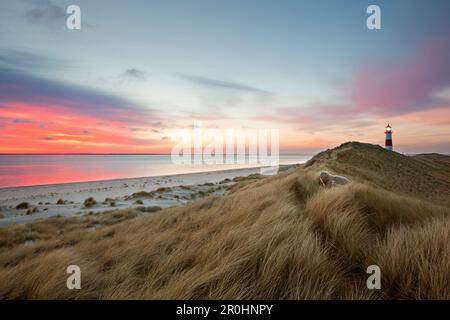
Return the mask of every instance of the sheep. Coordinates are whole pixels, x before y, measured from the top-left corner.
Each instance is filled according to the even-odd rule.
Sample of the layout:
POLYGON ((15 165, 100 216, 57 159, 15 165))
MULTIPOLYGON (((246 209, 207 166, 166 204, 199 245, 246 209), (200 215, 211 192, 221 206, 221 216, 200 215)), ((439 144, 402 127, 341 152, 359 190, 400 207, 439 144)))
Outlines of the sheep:
POLYGON ((334 187, 334 186, 347 184, 350 180, 345 177, 336 175, 334 175, 326 171, 321 171, 319 175, 319 179, 322 185, 326 187, 334 187))

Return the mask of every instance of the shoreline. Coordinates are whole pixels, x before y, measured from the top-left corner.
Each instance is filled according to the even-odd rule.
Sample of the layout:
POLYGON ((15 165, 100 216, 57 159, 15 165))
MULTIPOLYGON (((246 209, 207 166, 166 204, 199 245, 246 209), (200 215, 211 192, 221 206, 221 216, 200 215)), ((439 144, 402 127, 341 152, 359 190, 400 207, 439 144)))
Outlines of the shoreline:
MULTIPOLYGON (((172 177, 197 174, 216 173, 239 170, 255 170, 260 169, 265 167, 260 166, 258 167, 239 168, 229 169, 222 169, 206 171, 191 172, 172 174, 153 175, 149 176, 144 176, 124 178, 103 179, 95 180, 80 181, 68 182, 56 183, 42 184, 30 185, 18 186, 12 186, 0 187, 0 196, 3 190, 29 188, 38 188, 51 187, 73 185, 86 184, 95 183, 99 183, 106 182, 104 183, 113 182, 119 182, 125 180, 133 180, 155 178, 168 177, 172 177)), ((295 164, 290 164, 284 165, 279 165, 280 168, 286 166, 297 165, 295 164)), ((1 201, 1 195, 0 198, 1 201)))
MULTIPOLYGON (((87 215, 110 210, 123 209, 151 206, 162 208, 186 204, 201 196, 210 195, 222 195, 233 183, 233 178, 260 173, 261 167, 253 167, 177 174, 143 177, 54 184, 0 188, 0 227, 20 223, 24 223, 56 216, 70 217, 87 215), (83 204, 90 196, 95 200, 95 204, 87 207, 83 204), (23 204, 23 208, 16 208, 19 204, 23 204), (143 194, 144 196, 134 196, 134 194, 143 194)), ((281 169, 290 165, 280 165, 281 169)))

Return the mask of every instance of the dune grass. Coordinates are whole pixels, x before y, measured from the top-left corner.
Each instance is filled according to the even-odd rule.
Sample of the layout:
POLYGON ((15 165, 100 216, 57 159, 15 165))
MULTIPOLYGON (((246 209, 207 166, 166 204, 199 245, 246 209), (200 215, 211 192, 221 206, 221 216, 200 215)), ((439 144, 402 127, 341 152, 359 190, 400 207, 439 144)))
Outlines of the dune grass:
POLYGON ((89 208, 93 206, 97 203, 93 197, 90 197, 84 200, 84 206, 85 208, 89 208))
MULTIPOLYGON (((58 218, 0 229, 0 297, 16 299, 56 298, 61 299, 337 299, 450 299, 450 249, 450 213, 445 200, 429 202, 421 192, 393 192, 391 185, 384 188, 358 174, 364 171, 368 177, 375 168, 339 163, 353 180, 350 184, 333 188, 322 188, 316 175, 320 168, 337 166, 334 154, 321 155, 313 163, 263 179, 242 179, 226 196, 208 196, 185 206, 158 210, 140 216, 137 209, 120 210, 84 218, 58 218), (68 290, 65 285, 67 277, 66 267, 71 264, 79 265, 82 273, 82 290, 68 290), (366 268, 373 263, 381 267, 382 290, 368 290, 366 286, 366 268)), ((385 176, 384 184, 396 178, 385 176)), ((378 149, 369 148, 369 152, 379 153, 378 149)), ((398 161, 409 162, 410 157, 398 161)), ((338 148, 330 153, 343 151, 338 148)))
POLYGON ((17 210, 26 209, 28 209, 30 206, 28 202, 21 202, 23 203, 19 203, 16 207, 17 210))

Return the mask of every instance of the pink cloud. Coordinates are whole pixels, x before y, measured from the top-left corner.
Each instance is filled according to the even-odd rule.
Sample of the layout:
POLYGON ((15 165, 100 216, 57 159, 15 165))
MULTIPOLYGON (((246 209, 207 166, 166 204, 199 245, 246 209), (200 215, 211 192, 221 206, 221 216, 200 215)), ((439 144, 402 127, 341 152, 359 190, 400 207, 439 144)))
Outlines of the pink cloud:
POLYGON ((449 106, 445 106, 431 109, 427 110, 423 110, 406 114, 400 115, 390 119, 393 121, 395 121, 398 123, 415 123, 442 126, 450 126, 450 104, 449 106))
POLYGON ((443 28, 444 33, 434 35, 422 44, 419 50, 404 61, 389 62, 384 65, 373 65, 358 72, 353 80, 351 92, 355 107, 355 111, 359 112, 368 111, 374 111, 389 114, 400 113, 433 107, 432 95, 437 91, 450 86, 450 39, 448 35, 449 28, 443 28))

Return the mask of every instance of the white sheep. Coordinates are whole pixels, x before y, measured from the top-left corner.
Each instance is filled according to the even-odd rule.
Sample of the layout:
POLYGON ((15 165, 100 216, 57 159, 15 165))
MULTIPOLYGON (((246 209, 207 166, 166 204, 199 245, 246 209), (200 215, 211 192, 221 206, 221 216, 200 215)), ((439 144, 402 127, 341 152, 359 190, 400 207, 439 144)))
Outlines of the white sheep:
POLYGON ((345 177, 331 174, 327 171, 321 171, 319 175, 319 179, 322 185, 326 187, 333 187, 339 185, 343 185, 349 182, 349 181, 350 180, 345 177))

